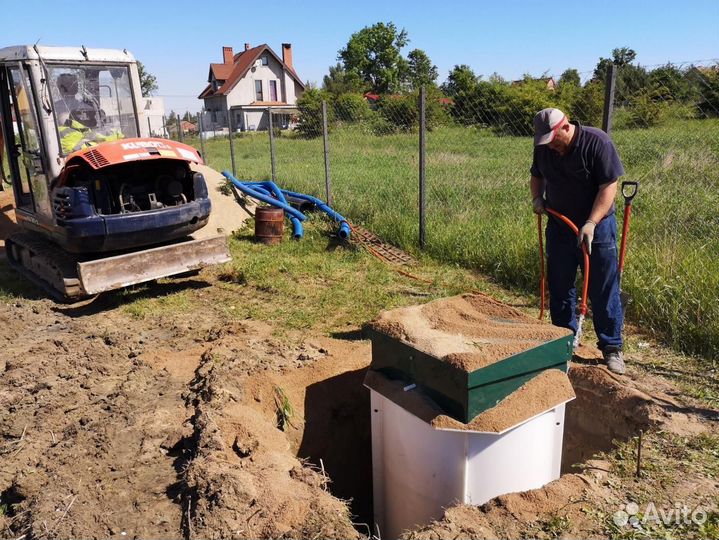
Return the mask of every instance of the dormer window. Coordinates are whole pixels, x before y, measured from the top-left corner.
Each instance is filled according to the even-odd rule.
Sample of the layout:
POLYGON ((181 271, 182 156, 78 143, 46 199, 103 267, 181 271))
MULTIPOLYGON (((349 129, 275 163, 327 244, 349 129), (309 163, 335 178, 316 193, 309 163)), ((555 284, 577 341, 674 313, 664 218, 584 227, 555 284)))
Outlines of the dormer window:
POLYGON ((267 66, 268 64, 268 57, 266 56, 262 56, 261 59, 261 63, 263 66, 267 66))

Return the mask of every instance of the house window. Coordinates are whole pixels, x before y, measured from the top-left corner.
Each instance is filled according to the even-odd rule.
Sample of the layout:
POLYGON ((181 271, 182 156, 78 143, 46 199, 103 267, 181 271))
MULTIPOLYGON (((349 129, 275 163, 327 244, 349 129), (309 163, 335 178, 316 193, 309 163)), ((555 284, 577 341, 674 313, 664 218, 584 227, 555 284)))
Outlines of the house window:
POLYGON ((256 101, 263 101, 262 81, 261 80, 257 80, 255 81, 256 101))
POLYGON ((261 59, 261 63, 263 66, 267 66, 268 64, 268 57, 266 56, 262 56, 261 59))
POLYGON ((269 80, 270 90, 270 100, 276 102, 278 101, 277 96, 277 81, 273 80, 271 80, 270 82, 269 80))

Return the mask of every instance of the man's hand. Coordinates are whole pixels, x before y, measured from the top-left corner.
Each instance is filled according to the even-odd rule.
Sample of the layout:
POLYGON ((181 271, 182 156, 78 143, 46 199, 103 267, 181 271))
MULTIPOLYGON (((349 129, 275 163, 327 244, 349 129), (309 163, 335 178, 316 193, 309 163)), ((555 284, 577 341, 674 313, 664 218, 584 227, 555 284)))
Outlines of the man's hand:
POLYGON ((545 213, 545 201, 542 196, 538 196, 533 199, 532 204, 534 213, 540 215, 545 213))
POLYGON ((582 242, 586 243, 588 254, 592 255, 591 254, 591 246, 593 239, 596 225, 592 220, 587 220, 580 230, 578 237, 578 246, 581 246, 582 242))

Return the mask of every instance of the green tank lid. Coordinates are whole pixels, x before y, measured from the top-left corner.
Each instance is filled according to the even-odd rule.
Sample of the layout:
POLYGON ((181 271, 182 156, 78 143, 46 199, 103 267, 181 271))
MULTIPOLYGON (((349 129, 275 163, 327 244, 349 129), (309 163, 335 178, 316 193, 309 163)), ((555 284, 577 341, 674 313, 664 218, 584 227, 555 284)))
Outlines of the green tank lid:
POLYGON ((372 344, 372 360, 370 368, 392 378, 415 384, 445 410, 446 414, 463 423, 468 423, 478 414, 494 406, 535 376, 547 369, 559 369, 565 372, 572 355, 573 334, 570 330, 556 327, 527 316, 515 309, 483 295, 471 294, 437 300, 426 304, 384 312, 364 329, 372 344))

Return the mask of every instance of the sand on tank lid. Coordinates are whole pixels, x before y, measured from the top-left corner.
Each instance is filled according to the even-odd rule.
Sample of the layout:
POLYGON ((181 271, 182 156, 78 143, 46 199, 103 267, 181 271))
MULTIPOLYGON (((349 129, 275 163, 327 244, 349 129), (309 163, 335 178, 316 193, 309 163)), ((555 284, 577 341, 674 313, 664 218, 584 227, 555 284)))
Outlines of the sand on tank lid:
POLYGON ((399 340, 417 349, 466 371, 471 372, 548 342, 571 335, 571 330, 557 327, 530 317, 512 307, 497 301, 488 296, 474 293, 436 300, 423 305, 406 307, 383 312, 368 325, 374 330, 399 340))
POLYGON ((493 407, 482 412, 467 423, 463 423, 447 415, 438 404, 429 397, 418 387, 406 387, 403 381, 393 380, 376 371, 368 370, 363 385, 377 392, 436 429, 499 433, 503 433, 511 428, 575 398, 575 393, 566 373, 557 369, 549 369, 538 374, 503 399, 493 407))

